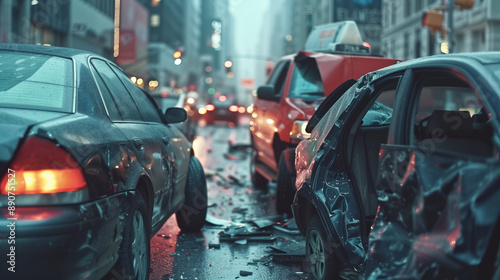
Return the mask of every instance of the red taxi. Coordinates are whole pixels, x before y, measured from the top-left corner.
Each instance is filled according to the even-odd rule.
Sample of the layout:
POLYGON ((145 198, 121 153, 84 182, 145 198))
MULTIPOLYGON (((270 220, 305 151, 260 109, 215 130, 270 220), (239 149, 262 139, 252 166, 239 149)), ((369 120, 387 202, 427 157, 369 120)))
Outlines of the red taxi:
POLYGON ((277 209, 279 213, 291 213, 290 207, 295 191, 294 147, 304 138, 308 138, 310 134, 305 131, 307 123, 323 99, 328 95, 338 86, 348 79, 357 79, 367 73, 396 63, 398 60, 371 55, 370 48, 363 42, 355 21, 343 21, 315 27, 311 32, 305 45, 305 51, 301 51, 296 54, 285 56, 278 61, 266 84, 258 88, 250 125, 252 148, 251 176, 254 187, 266 187, 268 182, 277 182, 276 191, 277 209))

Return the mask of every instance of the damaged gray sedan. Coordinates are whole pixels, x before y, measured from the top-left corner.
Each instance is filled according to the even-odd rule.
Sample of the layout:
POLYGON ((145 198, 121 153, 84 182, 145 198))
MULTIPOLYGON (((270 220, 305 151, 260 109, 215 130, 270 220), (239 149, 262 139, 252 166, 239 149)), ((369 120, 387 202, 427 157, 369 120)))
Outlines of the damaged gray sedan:
POLYGON ((297 191, 292 209, 300 229, 306 236, 306 254, 308 265, 315 279, 500 279, 499 223, 500 211, 500 154, 500 53, 471 53, 422 58, 400 63, 363 76, 358 82, 350 81, 340 87, 318 109, 307 128, 312 131, 310 139, 303 140, 296 149, 297 191))
POLYGON ((80 50, 42 46, 0 44, 0 210, 2 217, 0 223, 1 279, 99 279, 107 275, 112 279, 149 279, 150 239, 174 212, 181 230, 199 230, 203 226, 207 209, 207 190, 203 170, 198 160, 194 157, 190 142, 171 124, 186 120, 186 112, 180 108, 170 108, 163 115, 151 98, 132 83, 128 77, 113 63, 99 56, 80 50))

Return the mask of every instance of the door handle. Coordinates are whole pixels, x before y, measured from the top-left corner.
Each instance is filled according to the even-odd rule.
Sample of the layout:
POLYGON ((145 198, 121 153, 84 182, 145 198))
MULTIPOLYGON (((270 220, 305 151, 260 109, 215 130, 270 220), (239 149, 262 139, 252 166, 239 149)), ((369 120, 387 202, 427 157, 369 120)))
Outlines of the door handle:
POLYGON ((133 141, 134 144, 137 149, 141 151, 144 149, 143 141, 137 138, 134 138, 133 141))

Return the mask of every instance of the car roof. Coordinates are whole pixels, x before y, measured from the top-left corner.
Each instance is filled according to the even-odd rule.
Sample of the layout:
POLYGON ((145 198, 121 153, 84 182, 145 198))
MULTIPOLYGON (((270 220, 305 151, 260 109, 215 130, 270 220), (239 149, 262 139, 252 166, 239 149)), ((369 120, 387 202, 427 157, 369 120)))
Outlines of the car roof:
POLYGON ((422 57, 400 62, 394 65, 389 66, 381 69, 377 71, 379 75, 382 75, 394 72, 403 70, 408 68, 427 67, 433 67, 439 65, 469 66, 475 63, 477 64, 486 65, 491 64, 500 63, 500 52, 477 52, 473 53, 467 53, 445 54, 422 57))
POLYGON ((78 49, 61 47, 40 45, 26 44, 20 44, 0 43, 0 50, 23 52, 33 53, 47 55, 56 56, 78 60, 87 60, 89 56, 103 58, 103 57, 97 54, 87 51, 78 49))

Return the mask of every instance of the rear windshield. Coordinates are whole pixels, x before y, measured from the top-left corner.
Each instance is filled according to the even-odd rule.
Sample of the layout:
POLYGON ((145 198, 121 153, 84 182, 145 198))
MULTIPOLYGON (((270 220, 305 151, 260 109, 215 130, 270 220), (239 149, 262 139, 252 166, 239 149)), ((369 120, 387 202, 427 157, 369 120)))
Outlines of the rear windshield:
POLYGON ((68 112, 72 112, 74 93, 72 60, 64 58, 38 54, 18 52, 0 51, 0 107, 42 110, 51 111, 68 112))

